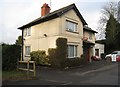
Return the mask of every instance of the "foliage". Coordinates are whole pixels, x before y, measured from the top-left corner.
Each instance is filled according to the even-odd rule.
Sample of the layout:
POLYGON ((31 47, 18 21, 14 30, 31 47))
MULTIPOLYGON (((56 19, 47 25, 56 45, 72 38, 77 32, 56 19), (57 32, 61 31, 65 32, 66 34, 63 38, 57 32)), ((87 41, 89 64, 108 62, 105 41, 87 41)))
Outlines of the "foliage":
POLYGON ((81 56, 81 58, 78 57, 74 58, 67 58, 65 62, 66 66, 66 67, 70 67, 79 66, 83 64, 86 64, 87 63, 85 58, 83 57, 85 56, 81 56))
POLYGON ((82 58, 75 57, 77 58, 67 58, 67 39, 65 38, 58 38, 56 41, 57 48, 56 49, 54 48, 49 48, 48 51, 48 57, 50 61, 48 62, 50 63, 52 67, 56 68, 60 68, 71 67, 78 66, 82 64, 85 64, 86 62, 86 60, 82 54, 81 57, 82 58))
POLYGON ((115 39, 116 37, 116 42, 117 50, 120 50, 120 39, 119 41, 120 37, 120 23, 117 23, 117 26, 116 31, 117 31, 116 35, 115 39))
POLYGON ((120 27, 118 22, 116 20, 113 15, 110 15, 110 17, 108 21, 107 20, 106 30, 106 34, 105 32, 106 36, 106 50, 107 48, 106 52, 109 53, 115 50, 118 50, 119 48, 119 43, 118 45, 119 41, 120 27))
POLYGON ((61 68, 65 67, 65 63, 67 55, 67 39, 65 38, 58 38, 56 41, 57 48, 56 49, 56 56, 58 63, 58 67, 62 67, 61 68))
POLYGON ((17 45, 12 45, 2 44, 2 69, 5 70, 13 70, 17 68, 17 63, 19 59, 21 56, 21 47, 17 45))
POLYGON ((67 55, 67 39, 65 38, 58 38, 56 41, 56 47, 57 45, 56 49, 50 48, 48 50, 48 55, 49 53, 48 57, 50 61, 51 66, 53 67, 60 68, 64 68, 65 67, 65 63, 67 55))
POLYGON ((113 15, 114 18, 116 18, 118 12, 117 7, 118 9, 118 5, 117 2, 109 2, 107 3, 105 4, 107 5, 104 5, 101 11, 102 14, 98 23, 97 31, 98 30, 99 31, 97 35, 97 38, 101 39, 105 39, 105 27, 107 23, 108 19, 109 21, 110 15, 113 15))
POLYGON ((21 45, 22 43, 22 36, 18 36, 18 38, 15 43, 17 45, 21 45))
POLYGON ((57 63, 56 53, 56 49, 54 48, 49 48, 48 50, 48 54, 49 62, 53 68, 54 67, 55 67, 57 63))
POLYGON ((49 65, 48 61, 50 60, 47 58, 46 52, 42 50, 37 50, 39 51, 33 51, 30 53, 31 59, 31 60, 36 62, 36 65, 49 65))

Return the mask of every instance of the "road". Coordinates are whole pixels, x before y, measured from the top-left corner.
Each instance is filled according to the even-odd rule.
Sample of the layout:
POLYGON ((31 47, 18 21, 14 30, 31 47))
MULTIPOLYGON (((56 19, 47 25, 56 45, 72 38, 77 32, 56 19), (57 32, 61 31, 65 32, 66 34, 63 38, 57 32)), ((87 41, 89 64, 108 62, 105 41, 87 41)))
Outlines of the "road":
POLYGON ((100 67, 96 69, 94 69, 94 66, 91 66, 80 68, 79 67, 77 68, 64 71, 52 69, 46 68, 38 69, 37 78, 36 80, 19 81, 12 81, 3 83, 3 85, 118 85, 118 63, 114 63, 100 67))

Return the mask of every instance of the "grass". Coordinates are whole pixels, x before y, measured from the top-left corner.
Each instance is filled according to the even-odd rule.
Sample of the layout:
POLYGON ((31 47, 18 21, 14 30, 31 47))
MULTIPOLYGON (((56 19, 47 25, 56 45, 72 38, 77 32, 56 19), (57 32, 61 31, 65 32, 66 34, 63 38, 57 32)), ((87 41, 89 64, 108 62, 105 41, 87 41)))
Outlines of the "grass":
POLYGON ((25 80, 32 79, 33 74, 30 73, 30 77, 28 79, 27 77, 27 73, 25 71, 21 71, 15 70, 13 71, 2 71, 2 81, 9 81, 13 80, 11 81, 16 80, 25 80))

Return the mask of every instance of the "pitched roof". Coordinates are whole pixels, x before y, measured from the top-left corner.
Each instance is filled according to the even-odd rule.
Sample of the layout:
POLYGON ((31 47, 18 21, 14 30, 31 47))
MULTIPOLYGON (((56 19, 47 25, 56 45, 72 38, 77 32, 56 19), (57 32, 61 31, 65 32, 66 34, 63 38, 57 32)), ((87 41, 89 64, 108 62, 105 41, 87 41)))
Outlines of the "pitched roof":
POLYGON ((99 33, 93 30, 89 27, 88 26, 84 26, 84 28, 82 29, 93 32, 94 33, 99 33))
POLYGON ((18 28, 18 29, 22 29, 35 25, 43 22, 48 21, 50 20, 61 16, 67 12, 72 9, 74 9, 76 13, 81 20, 83 24, 83 25, 87 25, 87 23, 86 22, 77 8, 74 3, 72 4, 67 6, 55 11, 48 14, 42 17, 40 17, 37 19, 33 21, 18 28))

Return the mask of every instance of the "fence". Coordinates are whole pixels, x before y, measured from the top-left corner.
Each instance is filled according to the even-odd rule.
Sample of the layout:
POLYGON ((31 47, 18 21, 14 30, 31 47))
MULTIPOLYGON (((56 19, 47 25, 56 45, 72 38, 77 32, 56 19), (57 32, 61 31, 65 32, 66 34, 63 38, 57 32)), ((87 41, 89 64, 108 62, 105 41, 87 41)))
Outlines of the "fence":
POLYGON ((34 77, 36 77, 36 70, 35 65, 35 61, 20 61, 18 62, 20 66, 20 64, 25 64, 26 62, 27 68, 24 68, 18 67, 19 70, 23 70, 27 71, 27 75, 29 78, 29 73, 30 71, 34 73, 34 77), (30 63, 34 64, 33 65, 33 69, 30 69, 30 63))

